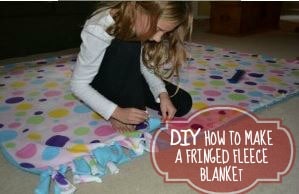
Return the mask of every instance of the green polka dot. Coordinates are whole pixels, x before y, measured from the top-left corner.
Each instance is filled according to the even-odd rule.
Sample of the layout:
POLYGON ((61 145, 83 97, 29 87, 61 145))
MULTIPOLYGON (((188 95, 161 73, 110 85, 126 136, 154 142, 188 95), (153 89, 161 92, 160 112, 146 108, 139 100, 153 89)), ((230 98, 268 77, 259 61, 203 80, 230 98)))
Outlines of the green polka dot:
POLYGON ((197 95, 199 93, 196 91, 190 91, 189 94, 193 96, 193 95, 197 95))
POLYGON ((27 123, 30 124, 41 124, 44 120, 45 119, 41 116, 33 116, 29 118, 28 117, 27 123))
POLYGON ((88 132, 89 134, 90 129, 87 127, 80 127, 76 129, 75 129, 74 133, 79 136, 82 136, 87 134, 88 132))
POLYGON ((28 72, 26 73, 26 77, 31 78, 36 76, 36 73, 28 72))
POLYGON ((247 99, 247 96, 246 96, 242 94, 229 94, 228 96, 231 100, 238 101, 244 100, 247 99))
POLYGON ((292 73, 294 76, 299 77, 299 71, 293 71, 292 73))
POLYGON ((210 81, 210 84, 214 86, 224 86, 225 85, 224 81, 220 80, 214 80, 210 81))
POLYGON ((26 112, 17 112, 14 114, 18 117, 21 116, 25 116, 26 114, 26 112))
POLYGON ((98 163, 94 160, 90 160, 89 165, 92 166, 98 165, 96 164, 98 163))
POLYGON ((5 147, 8 148, 13 148, 17 145, 15 143, 9 142, 5 144, 5 147))
POLYGON ((28 94, 30 97, 34 97, 39 95, 39 92, 32 92, 28 94))
POLYGON ((75 98, 72 94, 68 94, 64 96, 64 99, 69 100, 75 100, 75 98))

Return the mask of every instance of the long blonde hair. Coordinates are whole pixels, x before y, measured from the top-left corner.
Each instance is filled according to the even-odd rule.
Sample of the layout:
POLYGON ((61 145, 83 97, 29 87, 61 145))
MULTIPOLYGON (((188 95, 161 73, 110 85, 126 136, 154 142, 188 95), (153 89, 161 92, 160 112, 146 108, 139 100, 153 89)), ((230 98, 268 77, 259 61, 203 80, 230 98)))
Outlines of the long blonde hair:
POLYGON ((114 25, 109 26, 106 31, 111 35, 119 39, 128 41, 133 40, 141 40, 143 45, 142 56, 142 60, 145 66, 152 70, 154 73, 162 78, 168 79, 174 74, 178 75, 179 68, 186 60, 186 53, 184 45, 184 41, 187 36, 191 39, 192 25, 192 15, 190 2, 174 1, 137 1, 135 2, 99 2, 99 8, 92 14, 94 15, 108 9, 112 9, 116 11, 113 17, 115 21, 114 25), (148 38, 155 34, 158 20, 161 19, 177 23, 177 27, 172 31, 163 36, 163 39, 158 43, 153 41, 149 41, 148 38), (148 20, 149 30, 141 37, 137 37, 134 28, 136 16, 136 12, 138 9, 142 11, 142 13, 148 16, 148 20), (162 66, 166 64, 171 64, 171 67, 166 70, 162 66))

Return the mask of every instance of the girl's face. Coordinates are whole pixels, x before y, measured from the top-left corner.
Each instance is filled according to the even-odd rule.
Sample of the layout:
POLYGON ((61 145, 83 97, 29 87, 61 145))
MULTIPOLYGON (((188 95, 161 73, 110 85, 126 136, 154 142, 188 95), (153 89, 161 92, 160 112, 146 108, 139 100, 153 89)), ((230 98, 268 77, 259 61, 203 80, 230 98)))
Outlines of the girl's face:
MULTIPOLYGON (((156 30, 156 32, 148 39, 151 41, 160 42, 163 36, 164 35, 169 32, 170 32, 176 28, 177 26, 176 22, 168 20, 162 19, 158 19, 156 30)), ((147 15, 144 14, 139 11, 137 11, 137 15, 135 23, 135 30, 138 37, 143 37, 143 34, 146 34, 150 29, 149 19, 147 15)))
POLYGON ((175 22, 167 20, 159 19, 157 23, 157 28, 156 32, 149 40, 157 42, 160 42, 163 36, 164 35, 168 33, 169 32, 173 31, 177 26, 177 24, 175 22))

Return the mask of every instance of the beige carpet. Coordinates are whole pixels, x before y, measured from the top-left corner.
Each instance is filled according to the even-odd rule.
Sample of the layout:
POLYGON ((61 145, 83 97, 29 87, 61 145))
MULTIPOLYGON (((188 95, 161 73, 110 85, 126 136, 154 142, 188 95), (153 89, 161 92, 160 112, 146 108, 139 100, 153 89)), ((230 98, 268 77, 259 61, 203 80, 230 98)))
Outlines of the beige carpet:
MULTIPOLYGON (((109 175, 103 178, 104 183, 94 183, 82 184, 78 186, 77 194, 114 193, 132 194, 134 193, 147 194, 158 193, 156 194, 194 193, 198 193, 184 183, 164 183, 163 178, 156 173, 150 162, 149 153, 147 155, 136 159, 128 164, 122 165, 119 175, 109 175)), ((196 27, 193 40, 200 43, 213 45, 214 46, 253 53, 266 54, 282 58, 295 59, 299 54, 299 35, 295 33, 291 33, 276 31, 255 34, 237 38, 210 34, 201 32, 196 27)), ((35 175, 21 171, 10 165, 0 153, 0 194, 28 194, 32 193, 38 182, 39 177, 35 175)), ((288 126, 293 134, 295 141, 299 139, 299 97, 295 97, 287 101, 273 106, 262 111, 257 115, 263 118, 281 118, 284 125, 288 126)), ((298 143, 296 144, 296 161, 290 173, 282 179, 282 183, 266 183, 260 184, 254 189, 249 192, 255 194, 261 193, 272 194, 293 194, 298 193, 299 188, 298 179, 299 181, 298 143)), ((4 60, 0 61, 0 65, 9 62, 25 61, 48 56, 55 55, 58 53, 50 53, 42 55, 32 56, 24 58, 4 60)), ((60 52, 57 54, 69 53, 74 50, 60 52)))

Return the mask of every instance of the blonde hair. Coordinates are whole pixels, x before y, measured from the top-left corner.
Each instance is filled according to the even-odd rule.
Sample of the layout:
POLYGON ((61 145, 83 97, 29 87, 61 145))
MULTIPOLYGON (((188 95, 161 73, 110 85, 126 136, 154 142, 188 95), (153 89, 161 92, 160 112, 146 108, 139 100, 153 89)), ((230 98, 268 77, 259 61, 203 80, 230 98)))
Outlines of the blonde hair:
POLYGON ((184 45, 184 41, 187 36, 191 39, 192 25, 192 15, 190 2, 170 1, 137 1, 135 2, 103 2, 99 3, 99 7, 93 15, 94 15, 107 9, 111 9, 115 10, 113 17, 115 21, 114 25, 107 28, 106 32, 119 39, 128 41, 135 40, 141 40, 143 45, 142 56, 142 60, 145 66, 153 71, 154 73, 162 78, 167 79, 175 74, 178 76, 179 67, 186 61, 186 53, 184 45), (159 19, 174 22, 178 25, 174 30, 164 35, 162 40, 159 43, 147 40, 156 32, 157 23, 159 19), (140 37, 137 37, 134 29, 137 9, 147 16, 149 28, 147 32, 140 37), (163 65, 171 63, 171 68, 163 69, 163 65))

